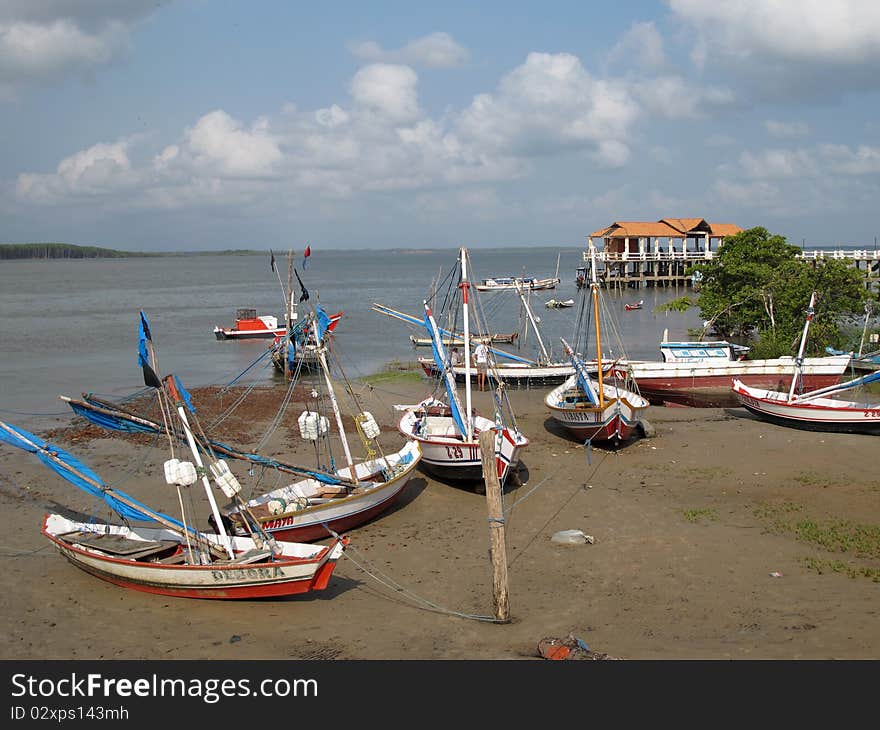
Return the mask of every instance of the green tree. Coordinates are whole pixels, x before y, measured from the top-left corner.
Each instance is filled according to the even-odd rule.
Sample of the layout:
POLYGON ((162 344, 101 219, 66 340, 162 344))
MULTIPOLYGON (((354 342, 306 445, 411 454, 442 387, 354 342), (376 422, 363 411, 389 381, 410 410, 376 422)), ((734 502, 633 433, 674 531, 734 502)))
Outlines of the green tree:
POLYGON ((717 332, 726 337, 735 336, 752 338, 752 357, 769 358, 793 354, 797 349, 811 292, 817 291, 816 312, 811 324, 807 354, 823 354, 826 346, 838 347, 843 343, 839 325, 842 318, 862 312, 867 295, 858 272, 840 260, 806 261, 798 258, 799 249, 787 243, 783 236, 770 234, 764 227, 754 227, 728 238, 712 261, 698 266, 703 276, 698 302, 702 318, 709 321, 717 332))

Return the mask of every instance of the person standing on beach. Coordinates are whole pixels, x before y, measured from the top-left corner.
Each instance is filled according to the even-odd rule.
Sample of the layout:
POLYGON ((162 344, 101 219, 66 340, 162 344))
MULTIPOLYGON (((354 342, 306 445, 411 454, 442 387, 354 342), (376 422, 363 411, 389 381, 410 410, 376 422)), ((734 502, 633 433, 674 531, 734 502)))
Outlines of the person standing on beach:
POLYGON ((488 347, 484 342, 480 342, 475 348, 474 353, 474 360, 476 365, 478 380, 478 385, 480 392, 485 389, 487 369, 488 367, 488 347))

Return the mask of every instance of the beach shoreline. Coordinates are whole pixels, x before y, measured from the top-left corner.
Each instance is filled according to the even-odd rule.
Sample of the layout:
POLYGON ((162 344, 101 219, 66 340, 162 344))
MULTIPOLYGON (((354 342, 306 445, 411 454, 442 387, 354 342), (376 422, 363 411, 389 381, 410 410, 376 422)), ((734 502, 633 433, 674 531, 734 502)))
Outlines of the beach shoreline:
MULTIPOLYGON (((803 432, 757 421, 743 409, 648 408, 651 438, 639 438, 618 449, 588 448, 563 436, 541 403, 545 389, 508 391, 521 429, 530 439, 517 484, 510 484, 505 495, 511 623, 493 624, 486 497, 418 473, 391 511, 348 533, 352 543, 323 593, 285 600, 233 602, 174 599, 118 588, 70 566, 38 532, 43 513, 68 508, 103 519, 107 513, 25 453, 0 448, 0 498, 5 530, 2 605, 8 628, 4 659, 535 659, 541 639, 574 635, 597 652, 624 659, 865 659, 880 656, 880 628, 876 620, 876 594, 880 565, 876 534, 880 523, 873 436, 803 432), (555 532, 575 529, 594 537, 593 544, 561 545, 550 540, 555 532)), ((110 483, 172 515, 177 502, 165 488, 160 466, 167 456, 160 439, 108 433, 76 420, 38 432, 82 459, 110 483)), ((282 389, 276 383, 260 386, 210 434, 222 441, 248 447, 265 440, 264 452, 294 461, 310 456, 295 423, 303 404, 294 402, 285 421, 269 433, 282 389)), ((429 380, 403 372, 386 379, 377 374, 354 386, 363 408, 377 416, 387 448, 399 444, 394 403, 414 403, 433 389, 429 380)), ((244 389, 192 388, 193 397, 204 425, 229 409, 244 389)), ((492 393, 474 392, 475 407, 491 413, 492 393)), ((246 490, 259 478, 234 465, 246 490)))

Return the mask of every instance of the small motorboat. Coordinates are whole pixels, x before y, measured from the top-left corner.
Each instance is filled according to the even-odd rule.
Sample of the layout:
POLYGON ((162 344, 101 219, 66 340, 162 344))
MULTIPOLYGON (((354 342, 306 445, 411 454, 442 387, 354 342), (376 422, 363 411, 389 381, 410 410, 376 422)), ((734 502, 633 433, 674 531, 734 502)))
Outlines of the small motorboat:
POLYGON ((214 333, 217 340, 264 338, 269 339, 286 335, 286 326, 279 326, 277 318, 271 315, 257 316, 256 309, 246 308, 236 310, 236 317, 234 327, 228 328, 214 327, 214 333))
POLYGON ((570 307, 574 306, 574 299, 563 300, 551 299, 545 302, 545 306, 549 308, 563 308, 570 307))
POLYGON ((625 303, 624 307, 626 311, 630 311, 642 309, 644 301, 640 299, 638 302, 632 303, 625 303))

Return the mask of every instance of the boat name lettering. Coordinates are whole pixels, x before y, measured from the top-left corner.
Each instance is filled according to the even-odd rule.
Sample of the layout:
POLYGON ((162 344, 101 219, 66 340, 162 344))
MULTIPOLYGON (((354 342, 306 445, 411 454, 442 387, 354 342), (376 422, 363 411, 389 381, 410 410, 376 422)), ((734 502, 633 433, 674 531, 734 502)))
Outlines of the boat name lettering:
POLYGON ((866 409, 864 413, 864 417, 868 418, 875 417, 880 417, 880 409, 866 409))
POLYGON ((254 567, 226 570, 212 570, 212 576, 215 582, 236 581, 253 578, 274 578, 283 576, 283 571, 277 566, 275 567, 254 567))
POLYGON ((289 516, 268 521, 263 523, 263 528, 269 530, 275 530, 293 525, 295 517, 289 516))
POLYGON ((447 444, 446 449, 448 458, 452 459, 453 458, 458 459, 462 459, 463 454, 462 450, 460 446, 448 446, 447 444))

